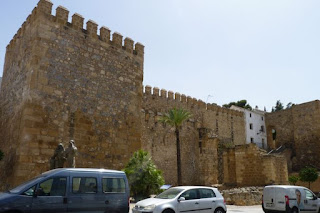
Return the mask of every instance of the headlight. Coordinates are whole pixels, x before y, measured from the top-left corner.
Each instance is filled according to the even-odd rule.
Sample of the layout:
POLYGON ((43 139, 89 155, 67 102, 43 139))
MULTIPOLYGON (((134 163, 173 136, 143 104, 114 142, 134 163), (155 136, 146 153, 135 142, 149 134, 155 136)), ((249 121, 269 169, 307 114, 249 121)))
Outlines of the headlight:
POLYGON ((152 205, 151 205, 144 207, 144 210, 152 210, 157 206, 154 204, 152 205))

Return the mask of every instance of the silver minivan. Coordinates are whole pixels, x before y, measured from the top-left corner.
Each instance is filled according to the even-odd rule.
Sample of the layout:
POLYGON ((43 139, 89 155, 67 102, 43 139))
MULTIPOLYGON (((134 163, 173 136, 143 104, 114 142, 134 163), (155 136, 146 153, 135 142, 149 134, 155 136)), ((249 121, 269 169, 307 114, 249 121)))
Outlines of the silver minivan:
POLYGON ((271 185, 265 187, 263 191, 262 207, 265 213, 273 212, 294 213, 302 212, 307 213, 316 213, 320 212, 319 207, 320 209, 320 201, 317 197, 312 191, 307 188, 301 186, 281 185, 271 185))
POLYGON ((50 213, 48 212, 60 213, 71 212, 120 213, 129 213, 129 201, 130 193, 127 178, 124 172, 120 171, 101 169, 62 168, 52 170, 44 173, 37 177, 9 191, 0 194, 0 212, 21 213, 33 212, 32 213, 43 212, 50 213))

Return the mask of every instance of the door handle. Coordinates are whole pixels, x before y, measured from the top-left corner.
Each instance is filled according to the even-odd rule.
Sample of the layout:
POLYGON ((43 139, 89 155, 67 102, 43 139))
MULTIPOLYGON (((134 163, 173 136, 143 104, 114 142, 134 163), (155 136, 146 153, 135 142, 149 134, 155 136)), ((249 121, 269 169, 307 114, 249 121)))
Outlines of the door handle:
POLYGON ((199 204, 197 201, 195 204, 199 204))
POLYGON ((213 200, 212 202, 217 202, 213 200))
POLYGON ((107 200, 106 199, 105 204, 109 204, 109 200, 107 200))

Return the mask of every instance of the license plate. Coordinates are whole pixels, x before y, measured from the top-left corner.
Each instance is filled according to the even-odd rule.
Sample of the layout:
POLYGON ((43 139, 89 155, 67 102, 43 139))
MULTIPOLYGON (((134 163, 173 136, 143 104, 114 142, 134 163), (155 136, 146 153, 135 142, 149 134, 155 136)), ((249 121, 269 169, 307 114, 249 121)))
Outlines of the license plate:
POLYGON ((266 207, 273 207, 273 203, 266 203, 266 207))

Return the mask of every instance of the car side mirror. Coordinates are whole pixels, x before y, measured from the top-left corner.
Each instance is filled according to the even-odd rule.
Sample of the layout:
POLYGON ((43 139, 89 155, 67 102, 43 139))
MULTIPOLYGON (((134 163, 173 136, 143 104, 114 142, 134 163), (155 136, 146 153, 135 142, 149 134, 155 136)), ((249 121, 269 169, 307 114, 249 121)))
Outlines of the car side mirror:
POLYGON ((178 202, 185 201, 185 198, 183 197, 179 197, 178 200, 178 202))
POLYGON ((317 196, 319 199, 320 197, 320 191, 317 196))

